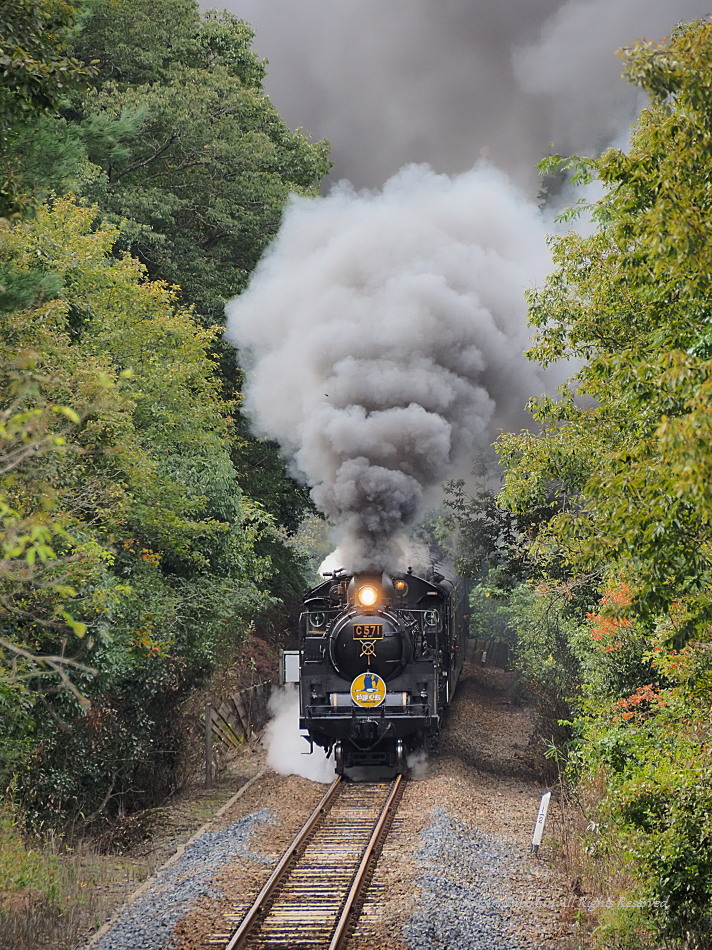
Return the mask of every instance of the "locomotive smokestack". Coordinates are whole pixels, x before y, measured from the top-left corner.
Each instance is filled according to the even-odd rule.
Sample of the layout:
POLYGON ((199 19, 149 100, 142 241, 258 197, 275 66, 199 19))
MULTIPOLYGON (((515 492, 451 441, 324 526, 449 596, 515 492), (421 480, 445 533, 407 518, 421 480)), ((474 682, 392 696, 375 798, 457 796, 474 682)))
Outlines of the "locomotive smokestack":
POLYGON ((378 192, 357 192, 342 184, 325 199, 295 198, 287 210, 280 233, 256 271, 246 292, 228 304, 228 338, 240 348, 240 361, 247 371, 245 408, 258 432, 279 441, 297 473, 311 485, 315 503, 336 527, 345 568, 388 570, 398 558, 398 537, 435 499, 442 480, 470 471, 473 453, 486 453, 499 428, 526 425, 524 402, 544 387, 541 378, 523 354, 528 344, 524 291, 547 273, 546 229, 534 204, 525 200, 504 175, 485 165, 453 178, 435 174, 426 166, 407 166, 378 192))

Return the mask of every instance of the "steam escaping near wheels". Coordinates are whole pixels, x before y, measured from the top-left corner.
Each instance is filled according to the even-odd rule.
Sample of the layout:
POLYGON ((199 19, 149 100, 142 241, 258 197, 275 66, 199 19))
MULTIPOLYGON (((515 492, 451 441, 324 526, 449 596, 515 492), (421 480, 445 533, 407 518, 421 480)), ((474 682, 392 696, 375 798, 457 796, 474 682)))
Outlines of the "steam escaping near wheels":
POLYGON ((328 783, 332 782, 334 777, 334 761, 327 758, 323 750, 315 747, 312 754, 307 754, 311 748, 299 729, 299 697, 297 691, 288 685, 278 690, 274 690, 268 704, 268 711, 271 717, 265 730, 264 743, 267 749, 267 765, 280 775, 297 775, 315 782, 328 783))
POLYGON ((545 225, 536 206, 524 198, 503 174, 484 164, 455 178, 437 174, 426 166, 407 166, 378 192, 357 192, 345 184, 324 199, 292 198, 278 236, 255 272, 247 291, 227 304, 227 336, 239 349, 239 359, 247 374, 244 407, 257 433, 279 441, 296 474, 311 486, 314 503, 336 528, 336 539, 348 569, 392 569, 401 560, 400 536, 436 501, 442 481, 469 473, 474 453, 486 456, 499 429, 526 426, 525 402, 546 388, 541 373, 523 355, 529 343, 524 292, 543 279, 550 267, 545 225))

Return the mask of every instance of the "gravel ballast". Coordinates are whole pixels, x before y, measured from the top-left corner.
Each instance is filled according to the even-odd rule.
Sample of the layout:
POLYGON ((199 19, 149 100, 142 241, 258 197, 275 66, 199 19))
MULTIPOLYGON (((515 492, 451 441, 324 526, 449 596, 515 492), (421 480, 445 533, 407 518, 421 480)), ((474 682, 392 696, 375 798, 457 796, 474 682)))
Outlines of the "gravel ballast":
POLYGON ((273 820, 273 811, 263 808, 238 820, 223 830, 206 832, 190 843, 177 861, 161 869, 135 900, 126 905, 107 933, 91 944, 91 950, 167 950, 173 947, 172 930, 195 900, 203 896, 220 897, 213 883, 214 875, 224 866, 236 860, 245 860, 264 864, 271 863, 274 859, 251 851, 249 845, 250 839, 259 825, 273 820))
POLYGON ((416 911, 405 927, 404 938, 410 950, 532 950, 542 945, 535 936, 522 937, 519 931, 531 924, 531 910, 541 899, 538 883, 533 879, 528 857, 509 841, 503 841, 494 836, 468 828, 447 814, 444 808, 438 807, 432 813, 433 822, 421 833, 422 846, 416 858, 424 870, 417 882, 419 893, 416 911), (513 886, 518 880, 520 888, 513 886))
MULTIPOLYGON (((511 677, 500 671, 470 670, 461 682, 439 754, 420 763, 406 789, 350 941, 349 950, 566 950, 577 937, 570 910, 570 882, 557 865, 546 839, 537 859, 531 855, 531 836, 544 786, 532 762, 532 712, 510 691, 511 677)), ((185 852, 147 884, 106 933, 101 934, 89 950, 206 950, 213 935, 228 933, 269 876, 269 865, 279 858, 323 794, 323 786, 300 777, 277 775, 268 770, 221 815, 222 831, 215 824, 187 847, 185 852)), ((559 807, 552 803, 552 821, 559 807)))

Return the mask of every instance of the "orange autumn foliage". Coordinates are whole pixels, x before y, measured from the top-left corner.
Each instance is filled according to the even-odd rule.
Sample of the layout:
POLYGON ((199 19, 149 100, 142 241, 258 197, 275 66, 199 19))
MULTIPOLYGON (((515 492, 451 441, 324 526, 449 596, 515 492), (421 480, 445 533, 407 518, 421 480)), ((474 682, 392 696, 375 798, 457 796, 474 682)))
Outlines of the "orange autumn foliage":
POLYGON ((614 652, 623 645, 622 631, 633 627, 633 621, 622 614, 632 605, 633 591, 629 584, 620 581, 616 586, 609 587, 602 595, 599 612, 587 612, 586 617, 591 625, 591 638, 598 643, 604 652, 614 652))

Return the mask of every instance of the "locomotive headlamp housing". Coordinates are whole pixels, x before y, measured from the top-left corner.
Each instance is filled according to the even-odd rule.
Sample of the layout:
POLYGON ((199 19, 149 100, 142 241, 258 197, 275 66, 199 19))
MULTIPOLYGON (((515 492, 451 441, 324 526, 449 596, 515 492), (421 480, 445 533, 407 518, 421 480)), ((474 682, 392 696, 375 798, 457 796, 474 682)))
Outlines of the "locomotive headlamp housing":
POLYGON ((405 580, 399 579, 394 582, 394 587, 397 593, 401 596, 405 596, 408 591, 408 586, 405 580))
POLYGON ((376 587, 369 585, 362 585, 357 592, 357 599, 360 605, 365 608, 372 607, 376 604, 379 598, 379 593, 376 587))

